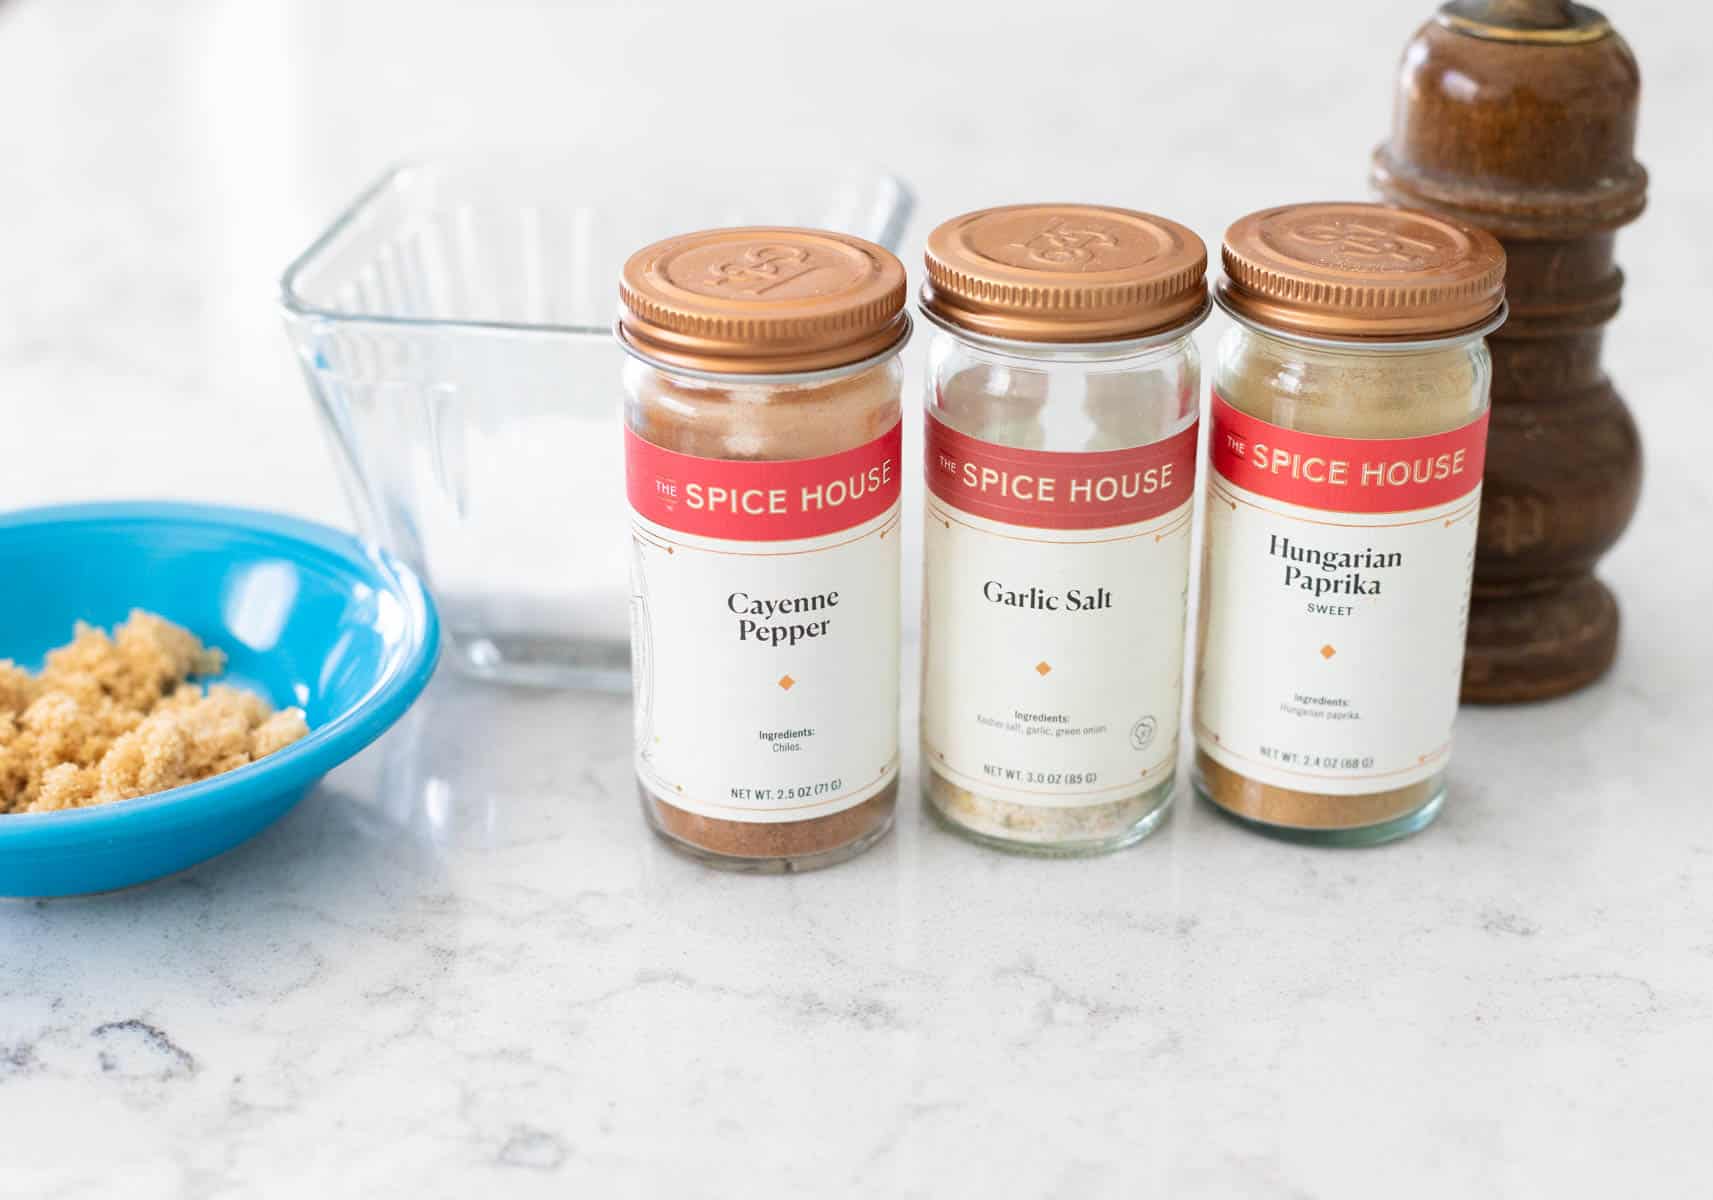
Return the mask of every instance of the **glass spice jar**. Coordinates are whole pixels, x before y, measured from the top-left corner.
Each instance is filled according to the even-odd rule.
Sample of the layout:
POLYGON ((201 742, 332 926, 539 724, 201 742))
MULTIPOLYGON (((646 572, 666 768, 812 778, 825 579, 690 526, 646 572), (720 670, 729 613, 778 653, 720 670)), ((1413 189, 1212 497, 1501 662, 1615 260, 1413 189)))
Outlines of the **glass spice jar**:
POLYGON ((618 335, 625 349, 627 488, 633 515, 633 672, 638 790, 649 824, 671 845, 716 866, 755 871, 803 870, 844 860, 873 844, 891 827, 898 785, 900 400, 899 352, 910 334, 904 269, 891 253, 853 236, 798 229, 747 228, 688 234, 642 249, 624 265, 618 335))
POLYGON ((1199 364, 1191 333, 1207 315, 1206 251, 1198 236, 1179 224, 1135 211, 1084 205, 1027 205, 983 210, 944 223, 929 237, 921 311, 934 325, 927 404, 922 738, 923 785, 929 809, 956 832, 997 847, 1051 854, 1096 853, 1132 844, 1160 823, 1172 799, 1179 737, 1199 403, 1199 364))
POLYGON ((1196 786, 1211 802, 1258 830, 1298 840, 1334 844, 1373 844, 1411 833, 1431 821, 1442 803, 1463 657, 1488 417, 1490 364, 1483 337, 1503 320, 1504 252, 1491 235, 1443 217, 1368 204, 1310 204, 1264 210, 1234 223, 1226 234, 1217 300, 1236 322, 1221 341, 1213 386, 1196 699, 1196 786))

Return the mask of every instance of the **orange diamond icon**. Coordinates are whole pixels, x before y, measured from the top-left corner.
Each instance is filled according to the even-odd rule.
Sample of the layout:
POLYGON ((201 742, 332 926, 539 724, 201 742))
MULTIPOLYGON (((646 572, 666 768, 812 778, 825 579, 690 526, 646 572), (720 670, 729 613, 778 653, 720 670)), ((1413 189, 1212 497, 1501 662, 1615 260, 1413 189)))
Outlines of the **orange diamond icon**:
POLYGON ((778 686, 783 690, 789 691, 796 683, 792 676, 786 674, 779 679, 778 686))
POLYGON ((1050 664, 1045 661, 1041 661, 1034 668, 1039 675, 1044 677, 1051 672, 1052 668, 1050 664))
POLYGON ((1334 647, 1330 643, 1322 646, 1319 652, 1323 658, 1329 660, 1337 653, 1334 647))

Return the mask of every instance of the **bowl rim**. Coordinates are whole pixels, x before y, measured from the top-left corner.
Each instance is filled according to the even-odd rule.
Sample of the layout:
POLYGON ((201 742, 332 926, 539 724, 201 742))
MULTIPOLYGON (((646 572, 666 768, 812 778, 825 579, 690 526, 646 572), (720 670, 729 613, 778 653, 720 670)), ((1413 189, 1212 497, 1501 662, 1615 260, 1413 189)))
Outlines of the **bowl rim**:
MULTIPOLYGON (((302 277, 345 236, 369 220, 375 208, 390 194, 412 186, 418 178, 446 172, 481 170, 519 173, 550 172, 584 164, 589 155, 569 152, 492 148, 479 150, 417 155, 394 160, 350 198, 333 219, 280 272, 276 304, 288 321, 315 319, 339 325, 422 330, 463 330, 555 339, 575 338, 603 342, 611 338, 612 325, 513 321, 490 318, 419 317, 387 312, 348 310, 311 301, 303 294, 302 277)), ((830 161, 799 164, 800 171, 861 180, 884 196, 887 215, 873 240, 896 255, 916 209, 916 193, 904 178, 874 161, 838 163, 830 161)), ((618 304, 617 279, 612 282, 613 303, 618 304)), ((672 162, 654 164, 670 170, 672 162)))
POLYGON ((46 506, 0 513, 0 542, 20 531, 72 524, 130 524, 216 527, 264 537, 292 550, 282 556, 298 561, 333 560, 400 601, 405 617, 403 635, 375 681, 355 703, 296 742, 258 760, 205 780, 130 799, 57 812, 0 814, 0 844, 51 843, 73 834, 80 839, 95 834, 117 837, 129 832, 171 833, 172 828, 200 820, 210 802, 217 806, 240 793, 263 792, 270 794, 310 784, 369 745, 396 722, 422 693, 437 666, 441 643, 439 616, 430 594, 414 571, 380 547, 328 526, 275 512, 219 505, 166 501, 117 501, 46 506))

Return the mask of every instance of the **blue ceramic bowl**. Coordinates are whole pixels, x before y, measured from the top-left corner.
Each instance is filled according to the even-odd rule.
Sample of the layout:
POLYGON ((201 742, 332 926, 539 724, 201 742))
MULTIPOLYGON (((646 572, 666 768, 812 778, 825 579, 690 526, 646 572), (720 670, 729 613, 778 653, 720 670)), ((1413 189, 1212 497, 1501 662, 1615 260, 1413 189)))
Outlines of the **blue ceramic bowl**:
POLYGON ((278 706, 297 705, 307 713, 309 736, 250 765, 199 783, 132 800, 57 813, 0 815, 0 897, 62 896, 123 888, 186 868, 240 844, 282 816, 330 770, 373 741, 405 712, 432 676, 439 648, 438 621, 431 600, 414 574, 389 556, 333 529, 275 514, 187 504, 121 503, 56 507, 0 515, 0 655, 35 670, 47 651, 70 640, 77 619, 109 628, 140 607, 181 624, 229 656, 224 680, 256 690, 278 706))

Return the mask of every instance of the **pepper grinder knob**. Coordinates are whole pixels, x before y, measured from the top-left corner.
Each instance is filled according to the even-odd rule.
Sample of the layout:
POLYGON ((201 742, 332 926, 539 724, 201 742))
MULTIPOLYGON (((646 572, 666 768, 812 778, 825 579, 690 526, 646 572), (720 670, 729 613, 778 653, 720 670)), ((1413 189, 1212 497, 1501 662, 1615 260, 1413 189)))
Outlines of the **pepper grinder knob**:
POLYGON ((1594 564, 1622 533, 1634 512, 1641 476, 1640 440, 1627 408, 1600 366, 1604 326, 1618 310, 1623 277, 1612 256, 1616 230, 1641 214, 1648 176, 1632 155, 1641 76, 1629 47, 1598 11, 1561 0, 1452 0, 1419 30, 1404 52, 1390 139, 1373 154, 1372 183, 1389 202, 1451 215, 1494 232, 1507 250, 1510 321, 1488 339, 1494 363, 1493 406, 1462 690, 1465 702, 1506 703, 1547 698, 1577 690, 1604 674, 1615 657, 1619 624, 1617 600, 1593 575, 1594 564))
POLYGON ((1441 8, 1441 13, 1455 21, 1468 21, 1480 26, 1510 31, 1526 31, 1561 30, 1603 19, 1594 11, 1564 0, 1452 0, 1441 8))

